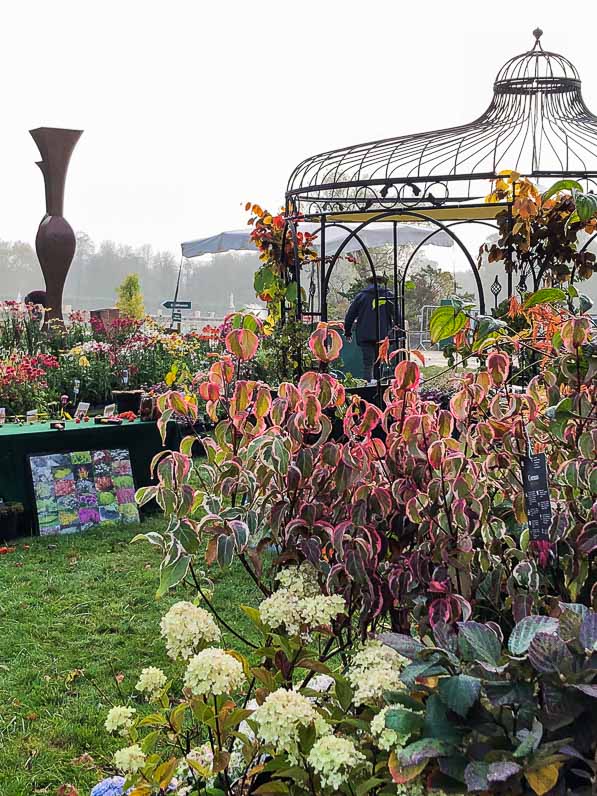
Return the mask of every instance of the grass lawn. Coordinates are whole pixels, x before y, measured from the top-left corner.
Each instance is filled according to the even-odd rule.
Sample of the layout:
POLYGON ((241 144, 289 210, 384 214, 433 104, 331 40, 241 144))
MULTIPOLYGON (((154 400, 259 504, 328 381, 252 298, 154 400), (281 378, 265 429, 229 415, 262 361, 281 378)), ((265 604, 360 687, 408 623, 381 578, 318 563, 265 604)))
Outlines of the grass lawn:
MULTIPOLYGON (((76 536, 24 539, 17 542, 17 552, 0 556, 0 796, 30 796, 34 794, 55 794, 59 786, 67 782, 76 786, 81 796, 87 796, 91 786, 97 782, 117 743, 104 732, 103 721, 110 705, 122 702, 133 690, 139 670, 148 665, 162 666, 173 674, 177 666, 167 659, 159 633, 159 619, 173 601, 190 596, 182 586, 171 596, 156 602, 155 593, 158 583, 159 558, 155 549, 146 543, 128 544, 139 528, 130 526, 92 531, 76 536)), ((240 567, 223 574, 215 569, 215 605, 230 617, 231 607, 241 603, 256 604, 258 600, 252 583, 240 567)), ((144 521, 142 531, 159 529, 159 519, 144 521)), ((235 639, 224 636, 224 645, 233 646, 235 639)))

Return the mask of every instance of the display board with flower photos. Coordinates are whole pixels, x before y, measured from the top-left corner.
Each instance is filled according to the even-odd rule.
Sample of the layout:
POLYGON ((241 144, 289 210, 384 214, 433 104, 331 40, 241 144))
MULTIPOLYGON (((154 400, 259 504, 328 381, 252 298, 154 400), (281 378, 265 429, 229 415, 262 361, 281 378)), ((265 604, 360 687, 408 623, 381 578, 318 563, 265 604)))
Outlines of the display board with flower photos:
POLYGON ((76 533, 104 523, 131 523, 139 521, 139 514, 135 499, 135 489, 129 449, 109 449, 32 455, 29 459, 39 534, 44 535, 76 533))

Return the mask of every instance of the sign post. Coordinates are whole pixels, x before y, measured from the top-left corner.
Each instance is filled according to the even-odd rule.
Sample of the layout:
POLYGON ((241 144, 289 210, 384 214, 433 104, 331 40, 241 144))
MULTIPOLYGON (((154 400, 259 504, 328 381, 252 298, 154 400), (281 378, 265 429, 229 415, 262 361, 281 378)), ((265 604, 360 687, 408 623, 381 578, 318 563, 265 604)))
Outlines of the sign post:
POLYGON ((163 307, 174 311, 179 310, 192 310, 192 301, 168 300, 161 303, 163 307))

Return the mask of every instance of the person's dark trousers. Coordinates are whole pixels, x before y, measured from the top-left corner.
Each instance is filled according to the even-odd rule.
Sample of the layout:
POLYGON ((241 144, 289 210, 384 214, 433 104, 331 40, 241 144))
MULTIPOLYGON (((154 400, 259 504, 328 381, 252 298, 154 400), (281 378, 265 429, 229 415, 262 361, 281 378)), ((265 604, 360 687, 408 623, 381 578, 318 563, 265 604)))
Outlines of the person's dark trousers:
POLYGON ((377 343, 373 342, 364 342, 358 343, 361 349, 363 360, 363 378, 370 382, 374 377, 374 370, 377 348, 377 343))

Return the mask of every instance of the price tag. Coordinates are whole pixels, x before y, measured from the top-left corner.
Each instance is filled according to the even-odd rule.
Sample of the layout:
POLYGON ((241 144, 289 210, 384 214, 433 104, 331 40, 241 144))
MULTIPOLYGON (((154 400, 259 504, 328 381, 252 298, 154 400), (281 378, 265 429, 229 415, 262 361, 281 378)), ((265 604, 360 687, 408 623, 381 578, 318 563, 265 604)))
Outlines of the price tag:
POLYGON ((116 404, 113 403, 105 406, 103 416, 106 418, 113 417, 116 413, 116 404))
POLYGON ((548 483, 547 462, 544 453, 524 457, 522 465, 524 497, 531 541, 549 541, 549 531, 552 520, 552 515, 548 483))
POLYGON ((88 412, 90 407, 90 403, 86 402, 79 402, 76 409, 75 414, 75 418, 79 418, 81 419, 86 416, 88 412))

